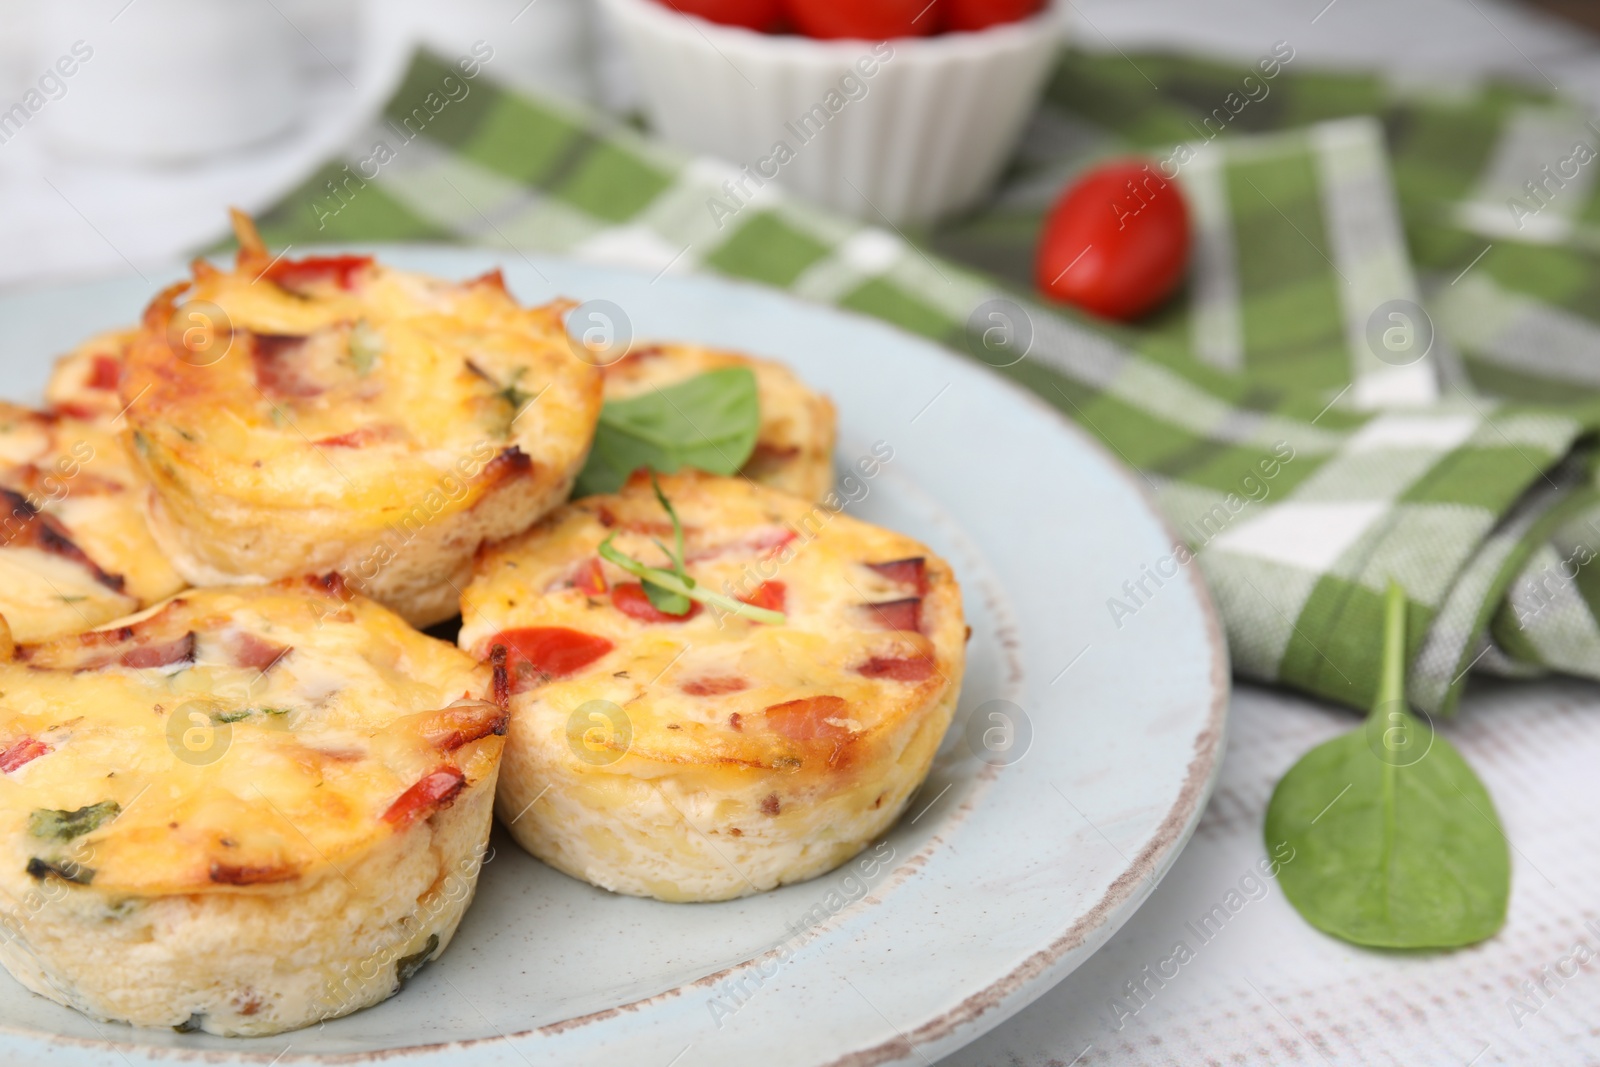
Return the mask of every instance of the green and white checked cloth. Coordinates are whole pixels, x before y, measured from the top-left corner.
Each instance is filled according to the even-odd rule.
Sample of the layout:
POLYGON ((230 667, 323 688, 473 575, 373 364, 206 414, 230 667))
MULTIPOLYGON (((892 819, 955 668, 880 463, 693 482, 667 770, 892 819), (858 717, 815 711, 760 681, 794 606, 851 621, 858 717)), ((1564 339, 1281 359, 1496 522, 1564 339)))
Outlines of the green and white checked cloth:
MULTIPOLYGON (((682 155, 624 125, 553 101, 523 97, 430 56, 419 55, 387 109, 356 141, 259 220, 268 241, 437 240, 595 257, 654 270, 699 268, 767 283, 803 297, 872 314, 973 356, 995 299, 1023 309, 1033 345, 1025 359, 1000 369, 1094 433, 1142 474, 1204 570, 1225 621, 1236 672, 1363 708, 1376 692, 1383 589, 1393 576, 1411 598, 1411 697, 1424 711, 1451 713, 1469 668, 1519 676, 1554 669, 1600 678, 1600 516, 1590 436, 1600 425, 1600 161, 1575 146, 1600 146, 1600 128, 1562 100, 1503 84, 1422 89, 1371 76, 1303 71, 1287 48, 1249 68, 1168 56, 1064 54, 1033 128, 992 202, 962 221, 918 236, 846 221, 765 188, 730 219, 707 208, 735 167, 682 155), (1090 162, 1131 150, 1178 162, 1198 240, 1188 292, 1138 328, 1112 327, 1038 304, 1029 296, 1033 244, 1042 214, 1064 183, 1090 162), (1384 339, 1388 330, 1412 331, 1414 361, 1384 339)), ((1131 613, 1142 594, 1132 584, 1091 609, 1131 613)))

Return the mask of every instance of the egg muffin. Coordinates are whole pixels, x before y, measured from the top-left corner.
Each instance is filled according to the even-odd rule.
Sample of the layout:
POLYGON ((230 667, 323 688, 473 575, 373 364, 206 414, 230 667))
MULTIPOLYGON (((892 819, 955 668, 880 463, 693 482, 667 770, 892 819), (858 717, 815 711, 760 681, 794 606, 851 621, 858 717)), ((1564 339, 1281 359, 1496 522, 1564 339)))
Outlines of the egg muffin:
POLYGON ((120 383, 131 447, 154 486, 150 511, 151 528, 180 573, 193 584, 207 586, 332 571, 421 627, 453 616, 477 546, 521 531, 566 498, 589 450, 601 404, 601 371, 575 355, 563 326, 566 303, 525 309, 508 293, 498 271, 460 284, 389 269, 364 256, 274 259, 242 216, 237 268, 226 272, 197 260, 192 282, 176 285, 154 300, 129 351, 120 383))
POLYGON ((16 640, 37 641, 90 629, 176 593, 185 584, 159 550, 144 519, 145 480, 133 464, 109 418, 81 419, 0 402, 0 571, 0 611, 16 640))
POLYGON ((448 944, 474 890, 492 817, 492 798, 507 715, 494 696, 493 672, 446 643, 429 638, 331 575, 256 586, 194 590, 107 629, 42 643, 16 645, 0 674, 0 962, 30 990, 99 1019, 228 1035, 263 1035, 299 1027, 381 1002, 448 944))
POLYGON ((671 518, 648 481, 633 477, 619 494, 578 499, 521 536, 483 551, 463 600, 462 646, 480 660, 507 649, 511 721, 496 811, 521 846, 548 864, 608 890, 670 901, 722 901, 813 877, 846 861, 893 822, 924 778, 953 714, 964 668, 966 633, 959 589, 949 565, 915 540, 742 479, 688 472, 660 478, 660 491, 682 521, 682 567, 698 588, 758 617, 691 601, 685 614, 664 611, 641 585, 637 565, 664 568, 676 546, 671 518))
POLYGON ((821 500, 833 487, 832 457, 836 439, 836 412, 829 398, 808 388, 785 364, 690 344, 655 344, 633 349, 626 357, 605 368, 605 399, 611 401, 640 396, 708 372, 730 368, 747 368, 756 380, 760 419, 755 448, 739 473, 759 483, 812 500, 821 500))
POLYGON ((82 419, 115 418, 124 408, 118 391, 124 357, 129 343, 138 335, 136 330, 116 330, 96 335, 57 359, 45 390, 46 401, 53 410, 82 419))

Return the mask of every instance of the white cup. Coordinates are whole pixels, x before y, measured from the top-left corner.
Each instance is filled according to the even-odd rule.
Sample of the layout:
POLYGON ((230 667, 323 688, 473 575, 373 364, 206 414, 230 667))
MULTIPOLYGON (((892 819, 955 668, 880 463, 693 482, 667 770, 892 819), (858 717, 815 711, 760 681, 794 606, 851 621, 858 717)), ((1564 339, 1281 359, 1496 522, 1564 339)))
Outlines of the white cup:
POLYGON ((179 162, 224 153, 268 139, 286 130, 301 116, 303 99, 296 62, 298 34, 268 0, 54 0, 36 11, 35 65, 42 71, 74 72, 49 81, 61 83, 60 95, 47 94, 39 129, 49 147, 60 154, 158 163, 179 162))

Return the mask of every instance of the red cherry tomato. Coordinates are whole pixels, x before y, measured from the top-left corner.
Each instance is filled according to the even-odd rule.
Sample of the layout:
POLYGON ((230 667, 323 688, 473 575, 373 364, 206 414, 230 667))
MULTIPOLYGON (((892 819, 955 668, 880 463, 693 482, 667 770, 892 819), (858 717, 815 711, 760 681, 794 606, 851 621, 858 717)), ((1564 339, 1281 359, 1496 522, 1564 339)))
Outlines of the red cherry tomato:
POLYGON ((782 0, 658 0, 662 5, 681 13, 696 16, 719 24, 742 27, 758 31, 771 30, 781 17, 783 6, 782 0))
POLYGON ((689 611, 682 615, 672 615, 660 611, 650 602, 641 582, 617 584, 612 590, 611 598, 614 606, 623 613, 642 622, 651 623, 681 623, 693 618, 703 610, 699 601, 691 601, 689 611))
POLYGON ((942 0, 944 11, 944 29, 953 32, 974 32, 998 25, 1022 20, 1035 14, 1044 7, 1045 0, 942 0))
POLYGON ((942 28, 942 0, 785 0, 785 8, 790 20, 803 35, 819 39, 846 39, 877 40, 930 35, 942 28))
POLYGON ((1190 246, 1189 214, 1178 184, 1164 178, 1155 162, 1127 160, 1097 166, 1072 185, 1051 211, 1043 229, 1036 262, 1036 283, 1045 295, 1110 319, 1131 320, 1158 306, 1175 290, 1185 272, 1190 246))

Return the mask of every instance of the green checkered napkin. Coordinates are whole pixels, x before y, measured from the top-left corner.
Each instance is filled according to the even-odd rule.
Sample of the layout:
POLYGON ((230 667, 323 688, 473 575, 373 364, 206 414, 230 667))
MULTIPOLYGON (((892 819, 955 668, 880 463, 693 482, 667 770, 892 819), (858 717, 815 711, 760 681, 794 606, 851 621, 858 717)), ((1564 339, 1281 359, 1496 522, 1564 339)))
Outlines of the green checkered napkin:
MULTIPOLYGON (((481 76, 444 103, 445 62, 419 55, 387 110, 349 148, 258 220, 274 245, 353 240, 442 240, 723 272, 879 317, 973 355, 993 299, 1025 304, 1034 339, 1027 358, 1000 369, 1097 435, 1142 474, 1206 573, 1225 623, 1237 672, 1360 707, 1376 692, 1383 591, 1393 576, 1411 597, 1411 698, 1430 713, 1453 711, 1469 667, 1523 675, 1551 668, 1600 677, 1600 569, 1582 566, 1600 552, 1600 503, 1585 438, 1600 420, 1600 289, 1597 159, 1521 213, 1506 207, 1515 175, 1572 155, 1562 138, 1600 140, 1568 106, 1538 93, 1499 84, 1423 92, 1371 76, 1309 72, 1289 60, 1251 69, 1164 56, 1064 53, 1035 125, 991 203, 963 221, 917 237, 851 222, 780 196, 717 223, 705 205, 735 169, 675 152, 631 129, 556 102, 517 95, 481 76), (1032 247, 1042 213, 1072 174, 1097 159, 1132 150, 1179 158, 1198 238, 1188 293, 1136 329, 1109 326, 1031 302, 1032 247), (1408 362, 1384 331, 1430 331, 1434 340, 1425 358, 1408 362)), ((1126 622, 1141 593, 1108 587, 1101 609, 1126 622)))

